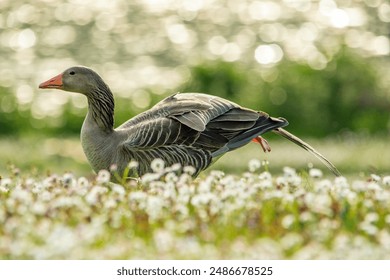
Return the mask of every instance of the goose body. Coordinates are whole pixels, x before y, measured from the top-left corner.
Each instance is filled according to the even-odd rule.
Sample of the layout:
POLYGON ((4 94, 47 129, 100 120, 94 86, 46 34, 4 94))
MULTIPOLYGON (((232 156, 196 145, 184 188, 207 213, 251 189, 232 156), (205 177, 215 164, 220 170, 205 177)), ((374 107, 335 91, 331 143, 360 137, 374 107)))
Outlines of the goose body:
POLYGON ((112 165, 116 165, 118 173, 122 174, 132 160, 138 162, 138 166, 133 175, 142 175, 151 171, 151 162, 157 158, 161 158, 167 167, 179 162, 180 166, 193 166, 196 170, 194 177, 206 168, 214 161, 225 153, 241 147, 252 141, 259 142, 265 151, 270 150, 266 141, 260 136, 268 131, 272 131, 285 137, 311 152, 321 159, 336 175, 340 175, 336 168, 326 159, 309 145, 283 129, 288 123, 284 118, 272 118, 266 113, 245 108, 223 98, 200 93, 178 93, 165 98, 150 109, 136 116, 114 129, 114 99, 111 91, 98 74, 90 68, 79 66, 67 69, 62 73, 45 82, 40 84, 39 88, 55 88, 84 94, 88 100, 88 112, 81 129, 81 141, 83 149, 88 160, 95 172, 104 169, 109 170, 112 165))

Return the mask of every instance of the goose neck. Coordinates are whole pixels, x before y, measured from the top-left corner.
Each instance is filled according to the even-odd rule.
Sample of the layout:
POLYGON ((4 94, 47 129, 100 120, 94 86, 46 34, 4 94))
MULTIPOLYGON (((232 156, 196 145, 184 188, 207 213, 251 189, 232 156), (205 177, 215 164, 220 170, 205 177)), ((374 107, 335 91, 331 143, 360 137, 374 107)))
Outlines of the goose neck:
POLYGON ((88 96, 88 101, 89 111, 88 115, 91 120, 97 124, 100 129, 106 132, 112 132, 114 125, 114 101, 113 96, 110 90, 106 89, 107 90, 96 90, 92 95, 88 96))

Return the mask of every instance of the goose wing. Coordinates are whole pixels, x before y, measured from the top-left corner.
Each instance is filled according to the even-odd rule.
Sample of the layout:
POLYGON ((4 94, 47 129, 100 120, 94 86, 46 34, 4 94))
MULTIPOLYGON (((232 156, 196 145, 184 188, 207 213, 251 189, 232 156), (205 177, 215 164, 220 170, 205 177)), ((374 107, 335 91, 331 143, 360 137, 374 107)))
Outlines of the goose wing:
POLYGON ((162 158, 167 164, 180 163, 184 165, 192 165, 199 171, 204 169, 211 163, 212 159, 248 143, 255 137, 267 131, 288 124, 285 120, 271 118, 265 113, 243 108, 236 104, 225 99, 205 94, 188 93, 184 94, 175 94, 166 98, 147 111, 130 120, 116 130, 127 136, 120 146, 129 157, 147 165, 155 158, 162 158))

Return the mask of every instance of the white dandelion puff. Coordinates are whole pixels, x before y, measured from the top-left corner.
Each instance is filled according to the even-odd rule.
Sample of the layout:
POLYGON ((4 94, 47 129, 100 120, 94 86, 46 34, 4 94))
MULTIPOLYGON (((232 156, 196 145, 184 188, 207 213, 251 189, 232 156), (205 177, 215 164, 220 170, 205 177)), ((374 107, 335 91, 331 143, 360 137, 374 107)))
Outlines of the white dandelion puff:
POLYGON ((330 190, 332 187, 332 182, 330 180, 326 179, 320 181, 315 183, 314 188, 315 191, 317 192, 321 192, 330 190))
POLYGON ((0 180, 0 186, 5 189, 8 189, 12 184, 12 180, 9 178, 4 178, 0 180))
POLYGON ((288 184, 287 180, 286 179, 286 178, 280 176, 276 178, 276 185, 279 186, 287 186, 288 184))
POLYGON ((259 180, 264 181, 262 180, 266 181, 270 181, 272 180, 272 176, 271 173, 270 173, 266 171, 264 172, 263 172, 259 175, 258 179, 259 177, 259 180))
POLYGON ((369 190, 378 191, 382 189, 380 185, 375 182, 371 182, 367 184, 367 189, 369 190))
POLYGON ((108 189, 104 187, 96 186, 95 185, 85 197, 86 201, 90 204, 92 205, 97 203, 100 199, 101 195, 107 193, 108 189))
POLYGON ((374 212, 369 212, 371 213, 367 213, 365 217, 365 222, 372 223, 377 222, 379 220, 379 216, 378 213, 374 212))
POLYGON ((336 177, 334 181, 336 187, 341 188, 347 188, 349 186, 348 182, 346 178, 342 176, 338 176, 340 177, 336 177))
POLYGON ((315 178, 321 178, 323 176, 323 172, 319 169, 313 168, 309 170, 309 173, 310 177, 315 178))
POLYGON ((180 163, 176 163, 171 166, 171 171, 173 172, 181 170, 182 167, 180 163))
POLYGON ((387 176, 383 177, 382 181, 385 186, 390 186, 390 176, 387 176))
POLYGON ((211 176, 217 179, 222 179, 225 175, 226 174, 222 171, 218 170, 213 170, 210 172, 210 176, 211 176))
POLYGON ((144 174, 141 178, 141 183, 146 185, 147 184, 151 183, 151 182, 159 180, 161 176, 159 175, 161 174, 153 173, 148 173, 144 174))
POLYGON ((78 177, 77 183, 78 187, 84 188, 89 186, 89 182, 88 179, 87 179, 84 177, 80 177, 79 179, 78 177))
POLYGON ((283 217, 282 222, 281 220, 282 225, 285 229, 289 229, 293 224, 295 220, 295 217, 292 215, 285 215, 287 216, 283 217))
POLYGON ((260 160, 256 159, 251 159, 248 164, 248 168, 251 173, 253 173, 260 169, 261 165, 261 164, 260 160))
POLYGON ((62 181, 64 185, 65 186, 67 187, 74 186, 76 185, 76 181, 74 175, 72 173, 68 172, 66 173, 62 176, 62 181))
POLYGON ((165 165, 164 161, 160 158, 158 158, 154 159, 151 163, 151 168, 153 172, 158 173, 162 172, 164 169, 165 165))
POLYGON ((117 172, 118 168, 117 164, 111 164, 109 170, 110 168, 110 172, 114 173, 117 172))
POLYGON ((46 213, 47 209, 47 208, 44 203, 40 202, 36 202, 32 205, 31 209, 32 213, 36 214, 37 215, 42 215, 46 213))
POLYGON ((283 170, 284 175, 288 177, 292 177, 297 175, 296 172, 297 171, 293 168, 289 167, 284 167, 283 170))
POLYGON ((135 169, 139 167, 139 163, 137 161, 131 160, 128 164, 128 168, 131 169, 135 169))
POLYGON ((375 174, 371 174, 370 176, 372 181, 376 182, 380 182, 381 181, 381 177, 380 176, 375 174))
POLYGON ((178 180, 178 179, 177 175, 173 172, 170 172, 166 174, 165 178, 166 182, 177 182, 178 180))
POLYGON ((183 172, 188 174, 192 176, 193 175, 196 173, 196 169, 192 166, 184 166, 183 171, 183 172))
POLYGON ((103 169, 99 171, 97 176, 96 181, 101 184, 108 183, 110 181, 111 175, 109 172, 109 171, 103 169))
POLYGON ((359 226, 361 230, 362 230, 368 234, 369 235, 374 235, 378 232, 378 228, 374 225, 370 223, 362 222, 359 226))
POLYGON ((116 193, 121 196, 125 195, 125 188, 123 186, 116 184, 114 184, 112 188, 112 191, 116 193))

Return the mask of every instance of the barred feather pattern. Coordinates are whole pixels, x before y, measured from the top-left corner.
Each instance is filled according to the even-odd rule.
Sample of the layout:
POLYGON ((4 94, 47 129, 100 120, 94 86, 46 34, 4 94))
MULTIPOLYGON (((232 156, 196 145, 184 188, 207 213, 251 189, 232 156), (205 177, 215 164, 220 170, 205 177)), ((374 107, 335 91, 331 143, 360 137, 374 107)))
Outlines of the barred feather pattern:
POLYGON ((284 120, 270 118, 267 114, 243 108, 232 102, 212 96, 203 94, 189 93, 185 94, 175 94, 163 100, 151 109, 120 126, 116 131, 126 135, 126 140, 121 143, 121 151, 118 157, 125 156, 117 161, 135 160, 139 162, 139 174, 149 171, 151 161, 157 157, 163 159, 167 165, 179 163, 183 166, 188 165, 195 167, 197 174, 209 166, 214 159, 229 151, 245 145, 258 135, 274 128, 283 126, 288 123, 284 120), (256 130, 257 126, 261 130, 256 130), (231 147, 230 143, 235 143, 231 147), (240 139, 237 143, 236 139, 240 139))
POLYGON ((103 130, 108 131, 112 131, 114 124, 114 101, 113 96, 107 85, 102 81, 97 80, 98 86, 92 91, 93 93, 88 97, 89 111, 95 121, 103 130), (107 92, 111 93, 111 94, 107 94, 107 92))
POLYGON ((122 161, 121 156, 125 161, 130 159, 139 163, 135 175, 142 175, 149 172, 152 172, 151 165, 152 161, 157 158, 163 159, 166 166, 171 166, 178 163, 183 167, 186 166, 191 166, 196 167, 196 173, 192 175, 196 176, 203 170, 208 167, 211 163, 212 158, 210 152, 201 150, 190 146, 175 145, 165 146, 158 148, 154 148, 139 150, 125 149, 119 156, 118 161, 122 161))

